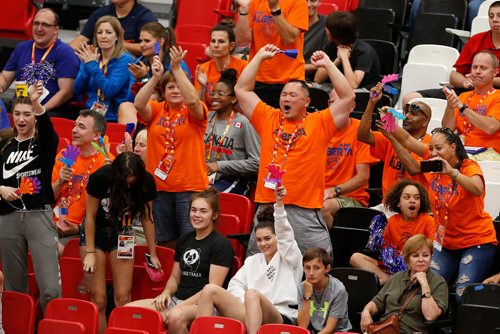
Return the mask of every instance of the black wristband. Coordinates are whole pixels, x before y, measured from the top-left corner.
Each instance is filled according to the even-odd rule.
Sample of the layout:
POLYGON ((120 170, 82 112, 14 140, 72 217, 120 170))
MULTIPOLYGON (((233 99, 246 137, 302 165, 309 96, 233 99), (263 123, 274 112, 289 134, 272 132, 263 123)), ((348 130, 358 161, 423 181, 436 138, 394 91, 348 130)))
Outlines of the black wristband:
POLYGON ((276 9, 278 10, 272 11, 271 10, 271 15, 274 16, 278 16, 282 14, 281 8, 276 9))
POLYGON ((466 108, 467 110, 468 106, 467 104, 463 104, 461 108, 459 109, 460 115, 461 113, 462 115, 465 110, 466 108))

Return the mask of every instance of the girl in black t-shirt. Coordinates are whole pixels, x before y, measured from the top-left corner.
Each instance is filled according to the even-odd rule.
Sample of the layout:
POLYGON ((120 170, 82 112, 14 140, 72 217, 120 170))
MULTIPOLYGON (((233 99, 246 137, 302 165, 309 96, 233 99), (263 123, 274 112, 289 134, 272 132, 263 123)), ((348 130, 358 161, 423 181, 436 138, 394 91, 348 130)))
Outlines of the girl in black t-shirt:
POLYGON ((164 320, 168 325, 168 332, 175 333, 188 333, 188 327, 196 315, 200 292, 205 285, 209 283, 222 286, 230 269, 233 259, 233 251, 230 241, 215 230, 214 226, 219 216, 219 206, 218 195, 215 190, 210 189, 199 193, 195 193, 191 196, 190 211, 190 221, 195 231, 184 234, 177 241, 173 268, 172 273, 162 293, 154 299, 147 299, 134 302, 128 305, 150 308, 160 311, 164 320))
POLYGON ((152 201, 156 195, 156 187, 152 175, 146 172, 144 164, 140 157, 131 152, 126 152, 117 156, 113 163, 102 167, 90 176, 87 186, 87 196, 85 230, 85 241, 86 253, 83 267, 85 271, 91 271, 93 275, 90 283, 91 299, 97 306, 99 310, 99 322, 100 332, 104 331, 106 324, 105 312, 106 308, 106 283, 105 279, 106 263, 105 253, 108 251, 113 279, 115 306, 122 306, 130 301, 130 294, 132 285, 133 267, 134 263, 133 258, 117 258, 118 236, 133 236, 132 219, 139 219, 143 226, 152 262, 157 268, 162 267, 156 253, 154 238, 154 228, 152 216, 152 201))

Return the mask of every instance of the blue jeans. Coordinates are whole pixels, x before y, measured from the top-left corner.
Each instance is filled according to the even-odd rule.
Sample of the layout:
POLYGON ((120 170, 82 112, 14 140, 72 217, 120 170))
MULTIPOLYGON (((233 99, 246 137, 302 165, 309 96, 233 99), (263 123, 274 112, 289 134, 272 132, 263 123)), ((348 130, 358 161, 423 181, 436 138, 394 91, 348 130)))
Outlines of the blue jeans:
POLYGON ((190 222, 189 215, 190 197, 193 192, 158 192, 153 204, 153 213, 155 228, 155 238, 157 243, 167 242, 176 240, 181 235, 194 230, 190 222))
POLYGON ((491 268, 495 256, 496 248, 493 244, 484 244, 456 250, 449 250, 444 248, 440 251, 434 249, 431 266, 432 270, 444 277, 449 284, 456 277, 455 286, 456 284, 457 301, 460 302, 464 289, 470 284, 482 282, 491 268))

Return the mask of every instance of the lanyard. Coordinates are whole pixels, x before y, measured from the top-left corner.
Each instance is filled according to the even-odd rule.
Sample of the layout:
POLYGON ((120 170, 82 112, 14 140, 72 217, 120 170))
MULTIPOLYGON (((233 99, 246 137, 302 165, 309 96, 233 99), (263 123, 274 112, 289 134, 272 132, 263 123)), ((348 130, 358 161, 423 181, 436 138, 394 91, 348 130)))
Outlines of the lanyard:
MULTIPOLYGON (((283 168, 285 163, 287 159, 288 154, 292 147, 292 145, 298 137, 298 131, 304 123, 307 116, 307 114, 295 127, 286 144, 285 150, 281 164, 281 168, 283 168)), ((283 132, 284 128, 284 119, 281 115, 280 127, 278 132, 275 137, 275 142, 273 151, 272 155, 272 159, 270 164, 274 164, 278 155, 278 150, 280 138, 283 132)))
POLYGON ((132 224, 132 216, 130 212, 125 212, 122 218, 122 226, 124 229, 127 228, 131 228, 132 224))
MULTIPOLYGON (((165 129, 166 131, 164 135, 165 137, 165 152, 160 161, 162 161, 169 155, 173 157, 175 152, 174 142, 175 136, 175 128, 178 124, 174 121, 171 121, 170 108, 169 109, 165 116, 166 121, 166 125, 165 129)), ((181 115, 184 111, 185 106, 183 105, 179 110, 176 115, 175 121, 180 119, 181 115)))
MULTIPOLYGON (((230 128, 230 126, 234 117, 235 113, 236 112, 232 111, 228 120, 227 124, 223 133, 221 137, 218 142, 216 149, 216 161, 220 161, 221 148, 224 140, 230 128)), ((207 150, 207 154, 206 161, 207 163, 210 162, 213 145, 214 133, 215 124, 217 119, 217 114, 215 113, 213 118, 212 118, 210 135, 209 140, 209 146, 207 150)))
MULTIPOLYGON (((43 63, 50 52, 54 46, 56 41, 55 37, 41 58, 39 63, 43 63)), ((31 60, 34 65, 35 61, 35 44, 33 41, 32 48, 32 55, 31 60)))
MULTIPOLYGON (((104 64, 103 60, 101 59, 99 62, 99 69, 104 73, 102 74, 106 77, 108 69, 108 64, 104 64)), ((101 91, 99 87, 98 87, 97 91, 97 95, 100 100, 103 101, 105 100, 105 97, 101 95, 101 91)))

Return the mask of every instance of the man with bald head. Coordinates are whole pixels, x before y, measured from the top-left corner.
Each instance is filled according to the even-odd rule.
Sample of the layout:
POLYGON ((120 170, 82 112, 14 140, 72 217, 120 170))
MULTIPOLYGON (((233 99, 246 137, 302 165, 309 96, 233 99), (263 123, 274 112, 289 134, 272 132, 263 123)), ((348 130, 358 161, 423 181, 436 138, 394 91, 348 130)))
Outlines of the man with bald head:
POLYGON ((32 27, 33 39, 21 43, 16 46, 0 75, 0 94, 3 94, 10 86, 15 79, 16 81, 16 91, 21 95, 27 95, 27 84, 20 82, 26 65, 38 63, 45 63, 53 67, 55 71, 55 77, 48 80, 44 86, 45 88, 44 93, 41 97, 44 108, 50 112, 51 116, 58 116, 65 117, 67 107, 66 103, 73 97, 73 84, 79 69, 79 61, 72 49, 58 38, 59 28, 59 17, 52 9, 44 8, 37 12, 34 18, 32 27), (57 115, 53 111, 58 111, 57 115))

